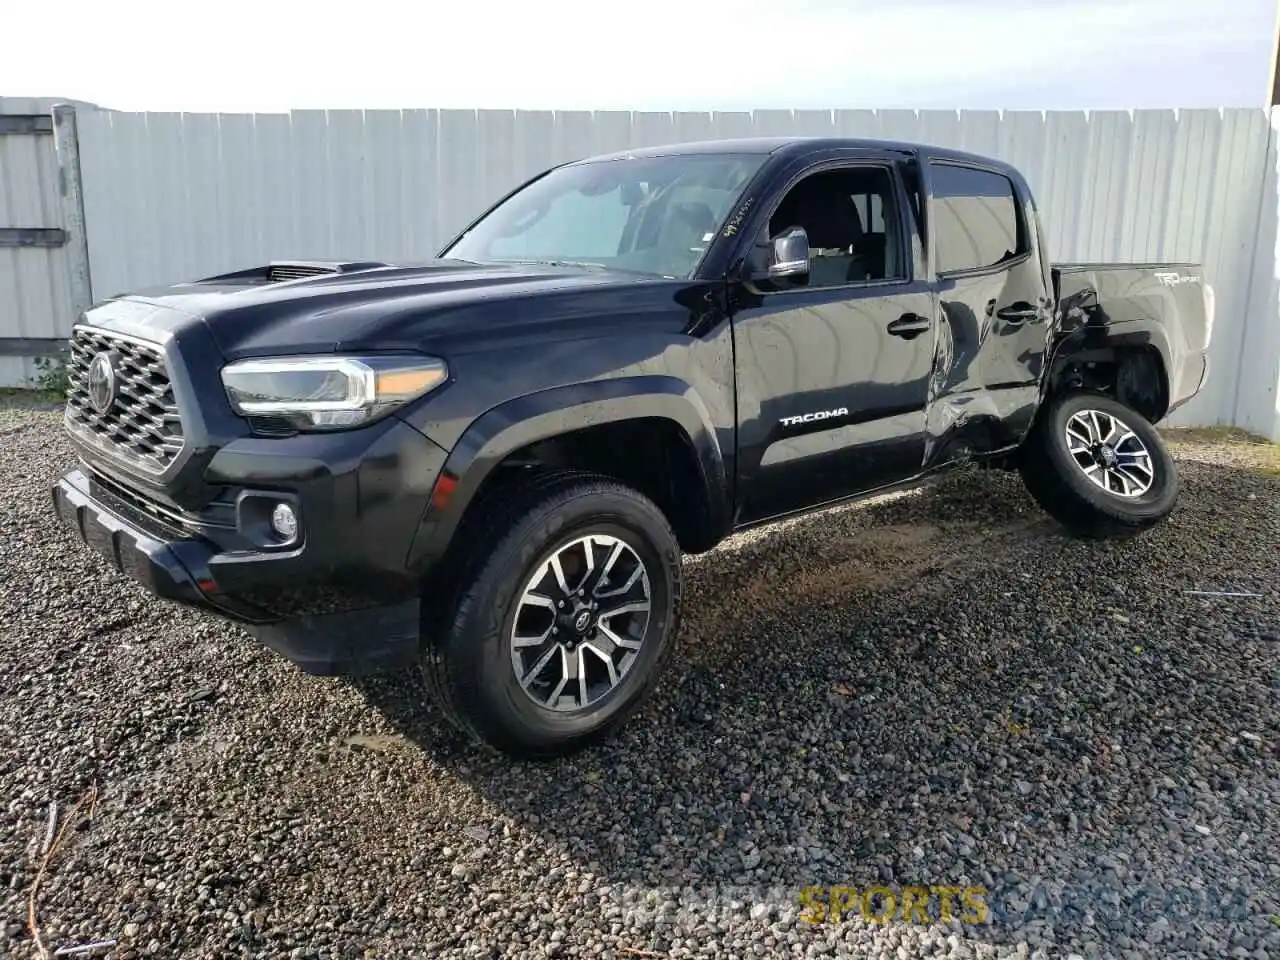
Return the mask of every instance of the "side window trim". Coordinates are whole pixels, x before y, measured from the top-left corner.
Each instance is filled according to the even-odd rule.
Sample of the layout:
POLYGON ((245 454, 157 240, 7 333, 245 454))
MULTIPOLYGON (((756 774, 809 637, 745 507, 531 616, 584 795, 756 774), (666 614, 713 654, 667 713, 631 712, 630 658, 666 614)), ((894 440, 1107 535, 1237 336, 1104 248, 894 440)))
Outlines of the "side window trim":
POLYGON ((1015 182, 1003 171, 980 163, 947 157, 930 156, 926 159, 931 173, 928 203, 932 207, 936 200, 936 181, 932 174, 937 167, 952 167, 975 171, 999 177, 1008 184, 1013 201, 1015 224, 1015 242, 1020 251, 1014 256, 990 265, 946 270, 937 269, 938 251, 940 240, 936 233, 937 215, 930 216, 932 240, 934 274, 940 280, 945 279, 974 277, 1002 272, 1029 259, 1032 253, 1023 205, 1024 201, 1015 182))
POLYGON ((776 192, 776 200, 769 205, 764 216, 762 229, 767 230, 770 221, 783 201, 795 186, 808 177, 833 171, 872 168, 881 169, 887 174, 897 229, 898 260, 905 265, 904 275, 899 277, 857 281, 818 287, 795 287, 790 289, 761 291, 762 296, 791 295, 842 290, 908 286, 916 281, 917 267, 908 238, 914 227, 907 218, 909 212, 903 208, 903 199, 907 191, 897 161, 883 158, 852 158, 820 161, 799 171, 787 181, 784 187, 776 192))

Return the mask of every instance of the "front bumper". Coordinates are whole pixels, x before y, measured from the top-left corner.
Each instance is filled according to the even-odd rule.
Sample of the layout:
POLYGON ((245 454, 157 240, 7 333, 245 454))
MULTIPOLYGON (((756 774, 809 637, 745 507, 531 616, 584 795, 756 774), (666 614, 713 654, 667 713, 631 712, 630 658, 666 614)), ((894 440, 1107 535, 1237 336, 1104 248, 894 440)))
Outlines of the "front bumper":
POLYGON ((193 539, 167 540, 131 523, 124 510, 117 512, 94 500, 89 476, 83 469, 75 468, 65 473, 52 488, 54 509, 63 524, 78 535, 82 541, 112 563, 118 571, 137 581, 158 597, 212 610, 245 622, 267 621, 272 618, 267 611, 232 600, 224 605, 214 598, 214 584, 210 581, 201 586, 192 571, 207 571, 209 561, 215 552, 208 543, 193 539))
POLYGON ((234 511, 254 497, 284 497, 297 507, 304 528, 298 542, 284 547, 250 543, 253 530, 240 518, 233 523, 181 526, 162 513, 148 510, 147 497, 86 463, 68 471, 51 487, 53 508, 65 526, 102 557, 154 595, 235 621, 266 645, 311 673, 334 674, 401 666, 417 660, 421 580, 408 567, 409 547, 446 453, 411 427, 395 420, 375 433, 365 447, 355 450, 351 434, 336 440, 329 458, 313 437, 303 445, 255 440, 227 446, 210 463, 205 477, 225 491, 219 502, 234 511))

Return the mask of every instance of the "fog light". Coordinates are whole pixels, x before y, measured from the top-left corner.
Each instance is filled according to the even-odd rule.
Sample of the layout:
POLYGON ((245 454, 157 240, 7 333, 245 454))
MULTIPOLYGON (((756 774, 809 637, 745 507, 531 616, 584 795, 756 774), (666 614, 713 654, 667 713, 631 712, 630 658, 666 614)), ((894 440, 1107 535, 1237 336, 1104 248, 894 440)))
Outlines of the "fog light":
POLYGON ((271 524, 273 529, 287 541, 292 540, 296 537, 298 527, 296 515, 292 507, 285 503, 278 503, 274 508, 271 515, 271 524))

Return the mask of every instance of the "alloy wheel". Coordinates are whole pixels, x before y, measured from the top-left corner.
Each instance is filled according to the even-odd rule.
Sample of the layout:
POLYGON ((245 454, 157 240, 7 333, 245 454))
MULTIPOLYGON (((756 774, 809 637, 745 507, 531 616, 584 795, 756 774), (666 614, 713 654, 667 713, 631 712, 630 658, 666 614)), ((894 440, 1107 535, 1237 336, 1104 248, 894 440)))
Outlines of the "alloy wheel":
POLYGON ((521 689, 538 705, 557 712, 574 712, 590 707, 617 688, 633 666, 645 639, 651 614, 652 596, 649 574, 638 552, 621 538, 609 534, 597 533, 580 537, 560 547, 539 565, 522 589, 510 633, 511 664, 521 689))
POLYGON ((1112 414, 1092 409, 1085 409, 1072 414, 1065 427, 1065 437, 1069 453, 1081 472, 1100 488, 1117 497, 1132 499, 1146 494, 1156 480, 1153 459, 1144 443, 1124 421, 1112 414))

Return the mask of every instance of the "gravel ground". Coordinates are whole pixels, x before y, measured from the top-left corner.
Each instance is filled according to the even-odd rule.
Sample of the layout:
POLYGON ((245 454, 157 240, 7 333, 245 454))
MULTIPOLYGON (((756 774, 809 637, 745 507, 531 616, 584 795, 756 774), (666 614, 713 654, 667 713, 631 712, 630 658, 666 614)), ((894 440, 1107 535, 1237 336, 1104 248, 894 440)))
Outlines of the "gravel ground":
POLYGON ((36 956, 26 920, 52 801, 66 823, 78 799, 89 798, 39 882, 38 919, 48 949, 111 937, 118 945, 95 956, 222 957, 1137 956, 1280 957, 1280 475, 1274 449, 1190 436, 1178 445, 1185 495, 1173 521, 1135 543, 1090 545, 1063 538, 1009 475, 962 474, 930 488, 736 538, 690 564, 684 645, 660 694, 614 743, 564 762, 519 765, 470 748, 443 727, 413 677, 355 681, 308 678, 224 624, 153 600, 59 532, 47 508, 47 484, 71 458, 53 413, 10 406, 0 412, 0 778, 5 796, 0 862, 5 956, 36 956), (941 919, 938 886, 970 888, 941 919), (804 887, 844 911, 801 904, 804 887), (928 916, 901 907, 910 897, 929 904, 928 916))

